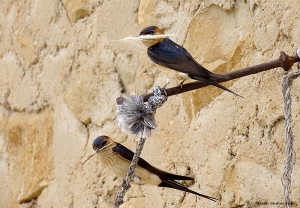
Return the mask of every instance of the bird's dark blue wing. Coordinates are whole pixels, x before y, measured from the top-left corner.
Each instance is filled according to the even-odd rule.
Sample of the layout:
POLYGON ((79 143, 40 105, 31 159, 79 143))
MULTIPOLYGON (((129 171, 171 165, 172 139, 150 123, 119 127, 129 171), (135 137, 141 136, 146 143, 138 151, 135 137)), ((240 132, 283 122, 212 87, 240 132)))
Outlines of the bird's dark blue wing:
MULTIPOLYGON (((155 167, 154 167, 142 158, 139 158, 138 162, 137 164, 141 167, 157 175, 163 180, 169 179, 176 180, 193 180, 193 178, 187 176, 183 176, 170 173, 166 172, 155 167)), ((134 155, 134 153, 130 150, 124 146, 116 142, 116 144, 112 149, 113 153, 116 154, 124 159, 129 160, 127 161, 131 162, 134 155)))
MULTIPOLYGON (((148 162, 141 158, 139 158, 137 165, 157 175, 161 180, 162 182, 157 186, 171 188, 179 190, 188 192, 214 201, 218 200, 217 199, 212 197, 201 194, 196 192, 189 189, 185 186, 175 181, 176 180, 192 180, 194 179, 190 177, 173 174, 163 171, 150 165, 148 162)), ((116 143, 116 144, 112 149, 113 153, 131 162, 132 159, 134 155, 134 153, 130 150, 122 145, 118 143, 116 143)))
POLYGON ((155 63, 171 69, 175 70, 179 72, 185 73, 192 76, 198 76, 208 78, 210 78, 211 72, 206 69, 203 67, 197 62, 194 59, 187 50, 174 42, 168 38, 165 38, 159 43, 155 45, 148 48, 148 55, 151 60, 155 63))
MULTIPOLYGON (((124 159, 128 160, 130 162, 132 161, 134 154, 133 152, 124 146, 116 142, 116 144, 112 149, 113 153, 116 154, 124 159)), ((148 162, 141 158, 139 158, 138 165, 146 169, 148 169, 152 167, 148 162)))

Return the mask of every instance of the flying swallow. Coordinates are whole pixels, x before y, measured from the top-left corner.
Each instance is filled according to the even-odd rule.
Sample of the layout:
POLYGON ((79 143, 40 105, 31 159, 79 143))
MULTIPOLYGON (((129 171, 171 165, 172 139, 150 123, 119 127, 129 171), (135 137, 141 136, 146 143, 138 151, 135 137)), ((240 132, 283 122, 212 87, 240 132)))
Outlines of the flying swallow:
MULTIPOLYGON (((133 152, 124 146, 114 141, 108 136, 98 136, 93 142, 93 148, 95 152, 89 156, 83 163, 83 164, 90 158, 94 155, 97 154, 104 166, 108 168, 112 173, 121 178, 125 178, 127 172, 134 154, 133 152)), ((133 182, 140 185, 147 184, 156 186, 161 187, 171 188, 191 193, 208 199, 214 201, 218 200, 215 198, 198 193, 189 189, 175 180, 195 180, 190 177, 172 174, 161 170, 149 164, 148 162, 141 158, 139 158, 136 168, 134 173, 133 182)))
POLYGON ((181 46, 177 44, 167 37, 162 37, 164 34, 163 30, 155 26, 150 26, 143 29, 140 33, 139 38, 146 47, 148 47, 147 52, 150 59, 155 63, 164 67, 164 70, 169 78, 180 78, 184 80, 189 79, 189 78, 204 82, 210 85, 213 85, 217 87, 232 93, 238 96, 243 97, 223 86, 213 79, 219 79, 227 77, 226 75, 216 74, 209 71, 199 64, 191 55, 186 49, 181 46), (157 38, 154 37, 157 36, 157 38))

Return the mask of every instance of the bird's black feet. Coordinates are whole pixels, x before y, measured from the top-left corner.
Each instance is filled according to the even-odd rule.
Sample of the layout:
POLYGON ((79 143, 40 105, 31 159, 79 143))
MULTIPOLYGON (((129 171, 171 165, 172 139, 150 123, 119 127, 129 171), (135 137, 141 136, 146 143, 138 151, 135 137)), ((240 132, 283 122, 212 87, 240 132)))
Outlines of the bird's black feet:
POLYGON ((183 84, 185 81, 186 80, 182 80, 179 84, 182 90, 183 87, 183 84))
POLYGON ((162 89, 161 87, 161 93, 163 91, 166 97, 167 95, 166 88, 167 86, 170 82, 168 79, 167 82, 163 87, 162 89))

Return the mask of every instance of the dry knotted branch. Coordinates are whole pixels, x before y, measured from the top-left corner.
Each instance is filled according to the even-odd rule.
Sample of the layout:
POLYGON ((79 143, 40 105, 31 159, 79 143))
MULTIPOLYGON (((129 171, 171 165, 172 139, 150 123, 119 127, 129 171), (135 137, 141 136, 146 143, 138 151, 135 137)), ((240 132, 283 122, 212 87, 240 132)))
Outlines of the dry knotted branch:
MULTIPOLYGON (((218 79, 214 80, 220 83, 239 78, 258 73, 279 67, 281 67, 286 71, 288 71, 293 64, 300 61, 300 58, 296 55, 292 56, 288 56, 287 54, 282 51, 280 53, 280 57, 276 60, 275 60, 257 65, 248 67, 227 73, 225 75, 230 78, 228 78, 218 79)), ((162 92, 165 96, 167 94, 168 97, 186 92, 208 86, 208 84, 203 82, 197 81, 190 83, 182 85, 184 86, 179 86, 166 89, 162 92)), ((143 97, 145 103, 148 101, 149 97, 153 96, 153 93, 149 93, 149 94, 140 95, 143 97)), ((125 98, 121 97, 116 98, 117 104, 121 104, 124 100, 124 99, 125 98)))

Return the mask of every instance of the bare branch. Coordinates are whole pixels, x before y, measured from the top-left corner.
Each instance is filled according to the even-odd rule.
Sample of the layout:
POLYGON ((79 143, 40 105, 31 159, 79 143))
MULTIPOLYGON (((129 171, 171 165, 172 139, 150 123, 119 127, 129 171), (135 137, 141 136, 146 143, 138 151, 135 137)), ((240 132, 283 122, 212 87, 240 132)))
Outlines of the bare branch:
MULTIPOLYGON (((258 73, 279 67, 281 67, 286 71, 288 71, 293 64, 300 61, 300 59, 297 55, 291 56, 289 56, 282 51, 280 53, 280 57, 276 60, 275 60, 257 65, 248 67, 224 74, 230 78, 226 79, 227 78, 219 79, 214 80, 220 83, 239 78, 258 73)), ((189 91, 197 89, 208 86, 208 84, 203 82, 198 81, 190 83, 184 85, 166 89, 167 97, 183 93, 189 91)), ((150 94, 146 94, 142 95, 144 102, 148 101, 149 97, 153 96, 153 93, 148 93, 150 94)), ((117 104, 121 104, 124 100, 123 97, 116 98, 117 104)))

